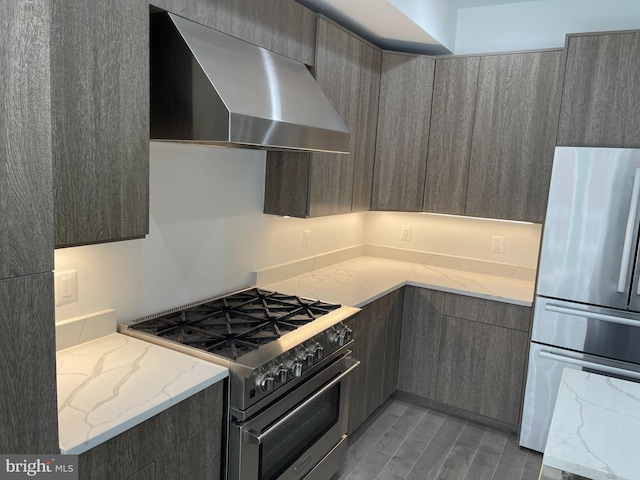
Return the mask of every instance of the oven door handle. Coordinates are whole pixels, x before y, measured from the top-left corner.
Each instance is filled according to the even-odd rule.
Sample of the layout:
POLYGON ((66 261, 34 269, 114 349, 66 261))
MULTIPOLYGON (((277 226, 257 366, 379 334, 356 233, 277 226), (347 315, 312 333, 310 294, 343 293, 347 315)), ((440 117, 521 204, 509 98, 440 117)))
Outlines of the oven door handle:
POLYGON ((360 365, 360 361, 356 360, 349 368, 330 381, 299 405, 288 413, 266 430, 260 434, 258 434, 250 430, 244 430, 244 441, 252 444, 259 445, 267 438, 277 430, 290 419, 315 400, 339 383, 351 372, 360 365))
POLYGON ((616 367, 601 364, 570 357, 544 350, 540 350, 539 355, 540 357, 590 369, 603 372, 635 379, 640 381, 640 373, 616 367))

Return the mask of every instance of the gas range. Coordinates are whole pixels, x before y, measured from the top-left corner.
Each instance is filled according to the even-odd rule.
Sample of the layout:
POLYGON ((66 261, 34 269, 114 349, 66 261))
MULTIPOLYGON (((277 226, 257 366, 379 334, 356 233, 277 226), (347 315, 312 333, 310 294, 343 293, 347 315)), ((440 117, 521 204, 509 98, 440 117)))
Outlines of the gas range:
POLYGON ((327 364, 339 357, 351 341, 351 330, 341 322, 357 313, 360 309, 265 290, 253 287, 197 304, 150 316, 121 327, 120 332, 157 344, 230 368, 230 405, 232 416, 242 420, 278 396, 293 388, 327 364))

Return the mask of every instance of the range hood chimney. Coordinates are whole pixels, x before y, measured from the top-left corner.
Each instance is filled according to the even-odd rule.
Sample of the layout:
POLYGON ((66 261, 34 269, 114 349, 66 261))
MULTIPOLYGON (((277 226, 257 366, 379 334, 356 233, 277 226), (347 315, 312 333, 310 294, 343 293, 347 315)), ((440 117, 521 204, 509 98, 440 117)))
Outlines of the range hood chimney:
POLYGON ((349 153, 350 134, 346 126, 305 66, 301 63, 172 14, 164 12, 151 14, 151 139, 228 146, 281 150, 299 150, 349 153))

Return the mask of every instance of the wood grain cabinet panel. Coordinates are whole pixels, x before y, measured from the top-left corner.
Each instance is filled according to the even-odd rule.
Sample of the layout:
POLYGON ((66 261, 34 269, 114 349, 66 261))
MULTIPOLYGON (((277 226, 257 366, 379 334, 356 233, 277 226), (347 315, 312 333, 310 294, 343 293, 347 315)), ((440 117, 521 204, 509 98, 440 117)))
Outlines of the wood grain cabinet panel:
POLYGON ((170 480, 179 479, 221 479, 222 450, 225 441, 224 434, 226 427, 223 420, 224 382, 220 382, 177 404, 165 411, 84 453, 79 456, 79 470, 80 478, 88 480, 109 480, 121 478, 170 480))
POLYGON ((521 401, 529 333, 452 317, 445 317, 442 332, 436 400, 440 402, 515 426, 519 423, 521 401))
POLYGON ((466 197, 475 109, 478 76, 480 57, 469 57, 436 59, 432 113, 430 125, 424 204, 424 210, 428 212, 464 215, 465 209, 466 197))
POLYGON ((149 10, 148 3, 141 0, 118 0, 97 3, 87 0, 52 1, 51 66, 54 176, 55 246, 65 246, 109 241, 145 236, 148 230, 149 98, 149 10))
POLYGON ((358 117, 359 111, 359 91, 361 83, 362 42, 347 32, 319 17, 317 27, 316 66, 315 71, 318 84, 348 127, 351 134, 349 150, 351 154, 311 153, 311 161, 309 203, 309 217, 337 214, 350 213, 353 191, 354 167, 359 125, 358 117))
POLYGON ((435 62, 433 58, 422 56, 384 52, 382 59, 379 110, 376 144, 372 199, 372 210, 421 211, 423 203, 432 96, 435 62))
POLYGON ((354 169, 352 211, 364 211, 369 210, 371 205, 377 123, 378 119, 378 109, 382 55, 381 51, 377 48, 363 43, 362 48, 361 72, 360 85, 358 89, 359 106, 358 115, 358 133, 353 153, 354 159, 354 169))
POLYGON ((452 294, 414 287, 405 287, 404 305, 398 374, 398 391, 459 410, 459 414, 467 414, 478 420, 489 420, 507 428, 516 428, 519 421, 528 344, 531 313, 531 308, 461 295, 452 294))
POLYGON ((562 59, 562 51, 544 51, 529 53, 485 56, 481 57, 465 213, 469 215, 504 219, 542 222, 544 217, 558 121, 562 59))
POLYGON ((531 321, 531 307, 523 306, 462 295, 446 294, 444 304, 444 315, 449 316, 466 319, 478 322, 509 328, 526 332, 530 331, 531 321))
POLYGON ((351 394, 349 408, 349 422, 348 433, 352 433, 361 424, 396 390, 402 312, 403 298, 403 290, 397 290, 365 306, 358 315, 345 322, 353 331, 354 343, 352 349, 352 357, 360 361, 362 365, 350 375, 350 386, 351 394))
POLYGON ((378 94, 380 51, 342 28, 323 18, 318 18, 315 74, 318 83, 349 128, 351 135, 350 151, 348 155, 324 153, 267 152, 264 213, 304 217, 314 217, 348 213, 355 210, 368 209, 370 203, 371 181, 373 173, 373 153, 378 94))
POLYGON ((435 399, 439 365, 440 334, 442 328, 444 293, 421 288, 407 286, 405 291, 400 348, 400 357, 398 373, 398 390, 429 399, 435 399))
POLYGON ((316 20, 315 13, 293 0, 222 0, 154 0, 153 5, 246 41, 309 65, 314 65, 314 54, 316 20))
POLYGON ((46 0, 23 1, 19 0, 0 3, 0 228, 0 279, 53 270, 53 215, 50 76, 49 64, 50 1, 46 0))
POLYGON ((567 146, 586 146, 640 148, 640 142, 640 45, 640 31, 601 34, 571 35, 567 37, 566 52, 566 66, 559 123, 557 144, 567 146))
POLYGON ((0 453, 6 454, 25 453, 41 454, 46 453, 59 453, 57 418, 57 406, 53 274, 49 272, 35 275, 29 275, 0 281, 0 324, 3 330, 0 339, 0 453))

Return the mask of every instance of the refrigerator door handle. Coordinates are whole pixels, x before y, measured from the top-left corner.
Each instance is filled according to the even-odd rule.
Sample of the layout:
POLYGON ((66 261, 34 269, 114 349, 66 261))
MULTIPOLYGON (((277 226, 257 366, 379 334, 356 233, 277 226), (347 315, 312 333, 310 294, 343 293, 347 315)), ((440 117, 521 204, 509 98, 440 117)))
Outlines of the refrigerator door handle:
POLYGON ((576 358, 570 357, 544 350, 540 350, 539 357, 570 364, 594 370, 635 379, 640 380, 640 373, 633 371, 611 366, 587 361, 576 358))
POLYGON ((626 226, 620 270, 617 287, 617 292, 624 293, 626 286, 626 279, 630 260, 634 229, 640 195, 640 168, 636 168, 633 182, 631 200, 626 226))
POLYGON ((585 317, 589 319, 604 321, 605 322, 623 325, 635 327, 640 327, 640 321, 616 316, 593 312, 573 309, 552 304, 546 304, 545 307, 546 311, 570 315, 585 317))

